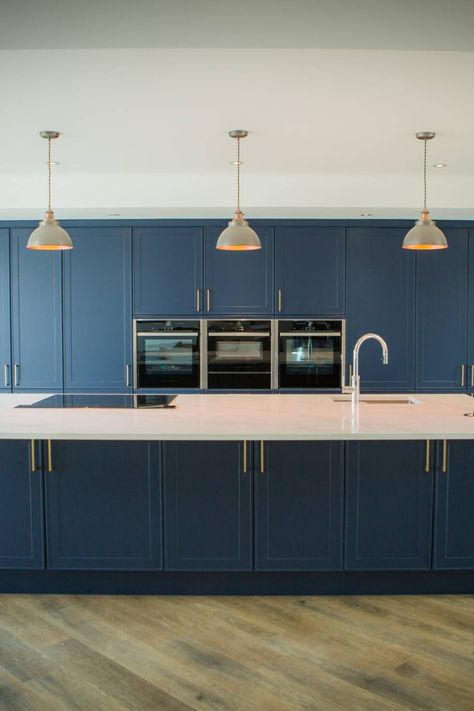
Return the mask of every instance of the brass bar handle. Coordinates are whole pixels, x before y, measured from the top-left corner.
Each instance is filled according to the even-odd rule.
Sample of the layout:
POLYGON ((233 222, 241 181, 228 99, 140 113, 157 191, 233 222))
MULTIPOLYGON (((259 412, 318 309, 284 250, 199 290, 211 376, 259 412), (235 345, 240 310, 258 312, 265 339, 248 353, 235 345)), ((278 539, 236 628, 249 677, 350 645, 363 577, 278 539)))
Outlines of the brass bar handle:
POLYGON ((130 366, 131 365, 127 364, 125 366, 125 374, 126 386, 127 388, 130 387, 130 366))
POLYGON ((462 363, 460 367, 461 369, 461 381, 460 386, 463 387, 465 386, 465 365, 463 364, 462 363))
POLYGON ((4 385, 6 388, 9 384, 9 379, 8 375, 9 371, 9 366, 6 362, 4 365, 4 385))
POLYGON ((20 365, 16 364, 14 366, 14 387, 17 387, 19 384, 19 366, 20 365))
POLYGON ((263 440, 261 440, 260 443, 260 472, 261 474, 265 473, 265 444, 263 440))
POLYGON ((31 470, 31 472, 35 472, 36 470, 36 462, 35 445, 35 441, 33 438, 30 443, 31 470))
POLYGON ((428 473, 430 472, 430 467, 431 469, 430 462, 430 440, 426 440, 425 455, 425 472, 428 473))
POLYGON ((282 312, 282 290, 283 289, 279 288, 277 293, 278 299, 278 312, 282 312))
POLYGON ((471 387, 474 387, 474 364, 470 366, 471 373, 471 377, 470 381, 471 387))
POLYGON ((447 473, 447 464, 448 448, 448 444, 447 440, 443 440, 442 462, 442 470, 441 468, 442 473, 447 473))
POLYGON ((48 472, 52 472, 54 468, 53 469, 52 450, 52 445, 51 440, 47 440, 47 459, 48 457, 47 470, 48 472))
POLYGON ((352 380, 352 366, 350 363, 348 367, 349 369, 349 385, 351 384, 352 380))
POLYGON ((248 469, 247 468, 247 442, 245 439, 243 442, 243 473, 247 473, 248 469))
POLYGON ((206 290, 206 309, 208 312, 211 311, 211 291, 208 287, 206 290))
POLYGON ((198 288, 196 288, 196 311, 199 312, 200 312, 201 309, 200 304, 200 289, 198 288))

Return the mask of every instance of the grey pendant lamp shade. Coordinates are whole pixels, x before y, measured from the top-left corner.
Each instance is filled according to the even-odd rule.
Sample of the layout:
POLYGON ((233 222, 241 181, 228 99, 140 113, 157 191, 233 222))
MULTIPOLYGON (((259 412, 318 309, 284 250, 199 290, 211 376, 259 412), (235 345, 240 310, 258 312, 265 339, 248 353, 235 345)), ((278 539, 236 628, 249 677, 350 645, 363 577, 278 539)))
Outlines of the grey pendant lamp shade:
POLYGON ((51 207, 51 140, 58 138, 60 134, 56 131, 41 131, 40 136, 48 140, 48 208, 45 214, 45 218, 40 222, 38 227, 31 233, 26 247, 31 250, 43 250, 47 251, 64 250, 68 250, 73 248, 73 244, 69 235, 59 224, 55 218, 54 213, 51 207))
POLYGON ((229 136, 237 140, 237 159, 234 163, 237 167, 237 206, 234 214, 234 218, 228 223, 228 227, 221 233, 216 244, 216 248, 220 250, 239 251, 244 251, 261 249, 260 239, 256 233, 248 224, 240 207, 240 140, 248 135, 247 130, 233 130, 229 132, 229 136))
POLYGON ((420 218, 415 225, 406 235, 402 245, 404 249, 419 250, 436 250, 448 248, 446 237, 431 218, 430 213, 427 207, 426 193, 427 193, 426 187, 427 183, 426 176, 426 163, 427 141, 433 139, 436 134, 432 132, 420 132, 416 134, 417 139, 424 141, 424 206, 420 218))

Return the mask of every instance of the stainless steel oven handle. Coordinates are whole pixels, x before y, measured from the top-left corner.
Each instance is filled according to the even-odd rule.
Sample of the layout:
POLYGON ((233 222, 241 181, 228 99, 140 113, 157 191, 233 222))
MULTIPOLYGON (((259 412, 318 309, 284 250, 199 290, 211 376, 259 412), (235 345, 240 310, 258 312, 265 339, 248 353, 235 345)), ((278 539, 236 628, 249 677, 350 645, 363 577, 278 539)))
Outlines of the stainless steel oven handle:
POLYGON ((342 336, 341 332, 333 332, 329 331, 325 332, 319 332, 297 331, 290 332, 281 332, 279 335, 284 337, 297 336, 320 337, 331 336, 342 336))
POLYGON ((136 336, 155 337, 166 337, 175 338, 179 336, 186 337, 199 336, 199 332, 197 330, 193 332, 174 331, 172 332, 168 331, 164 332, 137 332, 136 336))
POLYGON ((209 332, 207 336, 215 338, 224 337, 246 338, 261 337, 270 337, 270 332, 252 332, 254 333, 246 332, 219 332, 217 333, 209 332))

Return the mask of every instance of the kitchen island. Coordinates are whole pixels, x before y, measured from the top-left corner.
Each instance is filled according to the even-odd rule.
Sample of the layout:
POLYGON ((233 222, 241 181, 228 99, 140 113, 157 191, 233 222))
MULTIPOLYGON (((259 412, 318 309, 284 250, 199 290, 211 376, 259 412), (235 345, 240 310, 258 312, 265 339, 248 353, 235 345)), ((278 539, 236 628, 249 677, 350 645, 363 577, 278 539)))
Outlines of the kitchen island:
POLYGON ((15 407, 32 404, 48 394, 0 394, 0 591, 126 593, 331 593, 474 592, 474 418, 464 416, 474 410, 474 400, 466 395, 411 395, 416 404, 399 403, 400 395, 371 396, 353 412, 350 402, 340 402, 337 395, 178 395, 175 409, 50 409, 15 407))

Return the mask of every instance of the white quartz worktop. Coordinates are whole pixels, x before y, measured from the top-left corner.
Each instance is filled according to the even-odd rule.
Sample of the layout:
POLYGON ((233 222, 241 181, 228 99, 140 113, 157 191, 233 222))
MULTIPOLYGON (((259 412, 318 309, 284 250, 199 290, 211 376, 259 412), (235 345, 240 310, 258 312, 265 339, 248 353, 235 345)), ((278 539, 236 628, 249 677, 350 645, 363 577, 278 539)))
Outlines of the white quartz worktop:
MULTIPOLYGON (((29 404, 48 396, 48 394, 0 394, 0 438, 5 439, 212 440, 254 440, 425 439, 474 439, 474 417, 465 417, 464 413, 474 411, 474 399, 464 394, 416 394, 420 404, 369 404, 361 402, 354 414, 350 402, 334 402, 331 395, 295 394, 182 394, 174 402, 176 409, 107 409, 14 409, 19 404, 29 404)), ((376 399, 389 399, 400 396, 380 395, 376 399)))

